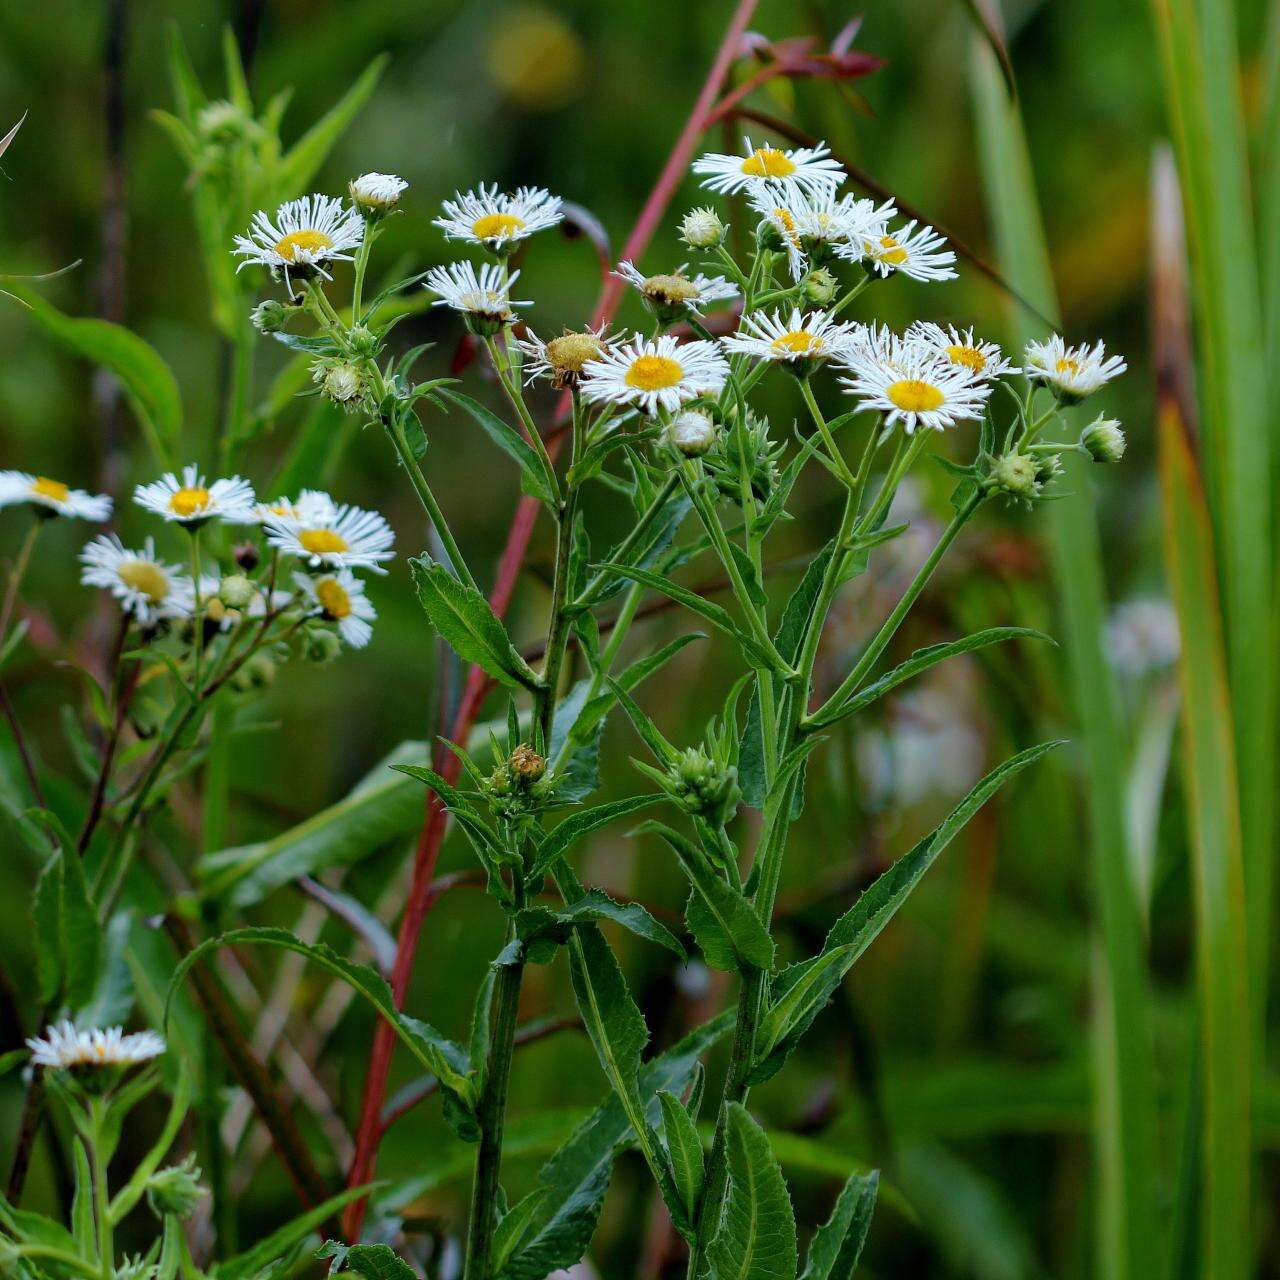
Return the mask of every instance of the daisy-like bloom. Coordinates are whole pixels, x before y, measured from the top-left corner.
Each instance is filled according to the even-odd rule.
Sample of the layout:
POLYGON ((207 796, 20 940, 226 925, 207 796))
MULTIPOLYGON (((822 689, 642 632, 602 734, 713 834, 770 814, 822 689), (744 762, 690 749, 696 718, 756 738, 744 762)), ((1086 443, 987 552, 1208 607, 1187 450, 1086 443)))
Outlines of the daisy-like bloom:
POLYGON ((394 534, 386 520, 379 513, 341 504, 326 511, 308 512, 305 519, 272 518, 263 522, 269 544, 302 560, 315 568, 337 569, 362 567, 384 574, 379 562, 393 558, 394 534))
POLYGON ((806 255, 819 262, 825 261, 839 245, 863 246, 868 240, 882 236, 887 232, 888 220, 896 210, 891 200, 877 207, 874 201, 848 195, 837 199, 833 188, 811 192, 797 187, 764 189, 753 194, 751 204, 776 234, 779 242, 786 251, 793 279, 799 279, 806 267, 806 255))
POLYGON ((508 294, 520 274, 519 270, 506 276, 502 265, 491 263, 482 265, 478 273, 471 262, 458 262, 433 268, 427 274, 424 288, 438 296, 435 306, 447 306, 485 324, 500 326, 515 320, 513 307, 533 305, 528 301, 513 301, 508 294))
POLYGON ((101 535, 86 545, 79 556, 84 567, 80 576, 83 584, 107 589, 141 625, 148 626, 162 620, 190 617, 194 607, 194 588, 190 579, 181 575, 179 567, 163 562, 156 556, 153 539, 147 538, 141 550, 127 550, 116 535, 101 535))
POLYGON ((1031 342, 1026 346, 1024 373, 1032 380, 1044 383, 1065 400, 1073 401, 1083 399, 1126 370, 1127 364, 1123 358, 1115 355, 1106 356, 1104 343, 1100 341, 1091 347, 1085 344, 1069 348, 1061 336, 1056 334, 1044 342, 1031 342))
POLYGON ((837 256, 857 261, 866 261, 883 277, 896 272, 921 281, 938 281, 956 278, 954 252, 946 248, 946 240, 929 227, 922 225, 918 228, 914 219, 895 231, 875 230, 861 238, 861 244, 853 241, 836 246, 837 256))
POLYGON ((756 312, 746 317, 737 333, 723 339, 726 350, 743 353, 762 360, 809 366, 838 354, 848 345, 852 331, 851 324, 836 322, 828 313, 819 311, 806 314, 795 307, 788 318, 781 310, 773 313, 756 312))
POLYGON ((713 302, 729 300, 737 296, 737 288, 722 276, 710 277, 700 274, 691 277, 686 274, 688 264, 682 264, 673 272, 646 276, 629 260, 623 260, 613 274, 634 286, 641 294, 650 308, 659 318, 669 322, 682 313, 701 313, 713 302))
POLYGON ((793 185, 812 192, 833 190, 843 183, 847 175, 839 163, 830 157, 829 147, 822 143, 816 147, 785 150, 769 147, 755 147, 748 138, 744 138, 744 155, 709 153, 694 161, 693 172, 706 175, 701 186, 713 191, 730 194, 742 191, 756 191, 765 186, 793 185))
POLYGON ((345 644, 352 648, 364 648, 372 636, 372 622, 377 616, 373 604, 368 600, 363 583, 349 570, 344 568, 335 573, 321 576, 294 575, 296 585, 312 606, 316 614, 336 623, 338 633, 345 644))
POLYGON ((547 377, 556 389, 576 386, 586 363, 603 357, 610 347, 610 341, 604 337, 604 325, 597 330, 567 331, 545 342, 531 330, 526 330, 526 337, 515 341, 525 358, 525 380, 529 384, 540 377, 547 377))
POLYGON ((328 493, 317 490, 303 490, 296 499, 278 497, 267 502, 260 502, 255 505, 253 513, 255 522, 264 523, 270 520, 290 520, 303 522, 324 520, 334 509, 336 505, 328 493))
POLYGON ((539 231, 557 225, 563 218, 561 199, 540 188, 522 187, 513 193, 500 193, 496 185, 482 185, 473 191, 455 193, 454 199, 442 202, 443 216, 434 220, 434 224, 442 228, 448 238, 478 244, 495 253, 509 252, 519 242, 539 231))
POLYGON ((991 381, 1005 375, 1014 368, 1013 363, 1004 356, 998 344, 975 337, 973 329, 959 330, 954 326, 942 327, 931 322, 919 321, 910 326, 906 332, 907 337, 943 354, 953 363, 969 369, 976 378, 991 381))
POLYGON ((350 181, 348 188, 352 202, 366 214, 380 214, 394 208, 403 192, 409 185, 407 181, 395 175, 376 173, 366 173, 350 181))
POLYGON ((583 367, 582 392, 590 401, 632 405, 648 413, 663 410, 673 412, 683 404, 700 396, 717 394, 723 387, 729 371, 727 362, 716 344, 703 340, 680 344, 668 333, 649 341, 637 333, 628 343, 613 347, 598 359, 590 361, 583 367))
POLYGON ((165 1052, 166 1046, 162 1037, 151 1030, 126 1035, 120 1026, 79 1030, 69 1019, 47 1027, 43 1036, 29 1039, 25 1042, 31 1051, 33 1065, 50 1069, 65 1070, 81 1067, 128 1067, 146 1062, 165 1052))
POLYGON ((323 195, 311 195, 285 203, 278 208, 274 220, 264 211, 255 214, 247 236, 236 236, 233 253, 244 258, 238 270, 252 262, 284 272, 287 283, 291 270, 305 274, 314 271, 329 278, 325 263, 342 260, 349 261, 365 235, 365 223, 357 210, 346 206, 338 199, 323 195))
POLYGON ((250 523, 255 521, 256 500, 251 484, 238 476, 207 482, 195 464, 184 467, 181 479, 170 471, 157 481, 136 486, 133 500, 139 505, 171 522, 193 525, 215 518, 231 523, 250 523))
POLYGON ((886 426, 900 420, 909 435, 919 428, 942 430, 960 421, 980 418, 992 384, 976 379, 971 370, 913 340, 892 335, 885 337, 872 331, 841 353, 841 359, 853 376, 841 381, 863 408, 884 412, 886 426))
POLYGON ((52 514, 98 521, 107 520, 112 508, 112 499, 105 495, 93 495, 83 490, 73 489, 59 480, 18 471, 0 471, 0 508, 19 503, 31 503, 52 514))

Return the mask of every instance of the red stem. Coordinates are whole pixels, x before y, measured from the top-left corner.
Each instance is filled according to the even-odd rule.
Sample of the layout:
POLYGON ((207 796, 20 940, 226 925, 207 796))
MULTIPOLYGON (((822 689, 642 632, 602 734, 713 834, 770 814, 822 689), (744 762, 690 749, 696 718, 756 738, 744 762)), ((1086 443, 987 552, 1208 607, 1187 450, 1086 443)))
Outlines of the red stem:
MULTIPOLYGON (((687 169, 758 0, 739 0, 710 70, 684 126, 622 250, 621 259, 637 259, 645 251, 687 169)), ((423 922, 432 901, 431 887, 448 816, 434 791, 428 795, 426 815, 418 841, 411 884, 399 931, 390 987, 397 1006, 401 1008, 408 988, 423 922)), ((395 1037, 390 1025, 380 1021, 375 1031, 348 1186, 372 1181, 382 1129, 381 1117, 395 1037)), ((518 502, 489 603, 499 617, 503 616, 513 592, 539 510, 538 500, 526 497, 518 502)), ((471 667, 455 718, 450 740, 465 745, 489 685, 481 668, 471 667)), ((613 318, 625 283, 611 275, 604 281, 592 322, 595 327, 613 318)), ((362 1197, 347 1208, 344 1224, 347 1241, 359 1240, 368 1201, 362 1197)), ((437 771, 450 782, 457 779, 461 763, 455 755, 437 751, 437 771)))

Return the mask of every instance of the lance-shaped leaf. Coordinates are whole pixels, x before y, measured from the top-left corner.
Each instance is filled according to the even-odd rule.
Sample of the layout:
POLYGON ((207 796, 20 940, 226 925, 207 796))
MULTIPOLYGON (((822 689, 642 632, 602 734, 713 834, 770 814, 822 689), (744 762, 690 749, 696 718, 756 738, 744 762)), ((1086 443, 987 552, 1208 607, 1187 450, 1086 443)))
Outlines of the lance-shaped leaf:
POLYGON ((774 943, 750 903, 741 892, 719 876, 692 842, 679 833, 661 823, 647 823, 639 830, 656 832, 675 853, 693 888, 685 918, 709 966, 722 970, 771 969, 774 961, 774 943))
POLYGON ((661 1091, 657 1096, 662 1109, 664 1142, 672 1173, 673 1180, 681 1196, 683 1207, 690 1220, 694 1219, 704 1183, 704 1158, 700 1139, 693 1118, 677 1098, 668 1091, 661 1091))
POLYGON ((411 559, 410 565, 419 600, 436 630, 462 660, 479 666, 491 676, 510 687, 539 688, 538 678, 514 647, 503 625, 481 594, 452 576, 445 567, 424 557, 411 559))
MULTIPOLYGON (((524 909, 516 914, 517 937, 528 945, 547 939, 557 945, 566 942, 573 929, 586 924, 609 920, 627 929, 637 936, 667 948, 684 961, 685 952, 679 941, 639 903, 618 903, 599 889, 592 889, 574 902, 558 910, 540 906, 524 909)), ((550 958, 549 954, 530 954, 530 959, 539 962, 550 958)))
POLYGON ((739 1103, 728 1103, 726 1146, 728 1190, 719 1227, 708 1249, 708 1257, 715 1280, 795 1280, 798 1264, 796 1230, 793 1210, 786 1184, 767 1136, 739 1103))
POLYGON ((1053 638, 1035 629, 1016 626, 1006 626, 986 629, 954 641, 926 647, 916 651, 907 659, 864 688, 814 725, 828 725, 869 706, 895 687, 949 658, 1016 638, 1034 639, 1057 645, 1053 638))
POLYGON ((879 1182, 878 1171, 865 1176, 854 1174, 847 1181, 827 1222, 817 1230, 811 1240, 801 1280, 852 1280, 868 1233, 875 1205, 879 1182))
POLYGON ((443 399, 467 412, 493 442, 518 464, 521 474, 522 486, 525 492, 548 504, 553 502, 553 490, 547 467, 542 457, 521 433, 482 404, 469 396, 448 388, 440 388, 437 392, 443 399))
POLYGON ((1060 744, 1056 740, 1022 751, 986 775, 933 831, 873 882, 833 927, 818 957, 793 965, 778 975, 773 984, 773 1002, 761 1022, 758 1039, 759 1060, 749 1079, 756 1084, 773 1076, 834 993, 847 972, 888 923, 924 875, 970 818, 1004 783, 1060 744))
POLYGON ((640 795, 596 806, 570 815, 544 835, 535 848, 530 876, 544 875, 553 862, 566 854, 573 845, 590 833, 612 822, 617 818, 636 812, 663 799, 661 795, 640 795))
POLYGON ((32 904, 40 1001, 47 1006, 60 1002, 76 1010, 91 999, 97 982, 103 951, 103 938, 97 915, 90 900, 82 860, 67 850, 73 846, 63 841, 45 867, 36 886, 32 904))

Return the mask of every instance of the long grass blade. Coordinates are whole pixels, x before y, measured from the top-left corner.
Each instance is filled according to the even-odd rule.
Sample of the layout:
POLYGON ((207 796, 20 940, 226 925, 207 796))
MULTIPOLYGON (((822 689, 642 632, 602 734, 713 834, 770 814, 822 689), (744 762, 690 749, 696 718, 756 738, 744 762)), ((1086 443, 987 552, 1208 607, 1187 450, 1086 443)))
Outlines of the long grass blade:
MULTIPOLYGON (((1105 595, 1098 536, 1089 481, 1082 476, 1071 486, 1075 495, 1049 505, 1049 524, 1066 631, 1066 650, 1073 703, 1082 733, 1088 790, 1091 862, 1101 947, 1095 1018, 1095 1132, 1099 1179, 1099 1274, 1111 1280, 1144 1280, 1155 1273, 1158 1235, 1155 1213, 1155 1093, 1140 913, 1130 872, 1123 786, 1122 730, 1113 677, 1103 650, 1105 595)), ((974 37, 971 65, 981 160, 1002 275, 1045 316, 1057 316, 1057 306, 1020 113, 1007 94, 997 62, 984 38, 974 37)), ((1014 316, 1015 334, 1024 339, 1043 333, 1021 309, 1014 316)))

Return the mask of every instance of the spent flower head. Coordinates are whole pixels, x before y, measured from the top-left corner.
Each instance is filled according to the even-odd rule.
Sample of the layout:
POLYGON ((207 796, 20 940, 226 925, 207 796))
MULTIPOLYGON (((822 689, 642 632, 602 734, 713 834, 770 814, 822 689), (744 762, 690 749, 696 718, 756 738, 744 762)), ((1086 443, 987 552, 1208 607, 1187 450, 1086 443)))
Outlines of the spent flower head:
POLYGON ((542 377, 549 379, 556 390, 576 386, 588 361, 601 359, 610 348, 610 341, 604 337, 604 326, 597 330, 570 331, 566 329, 561 335, 544 342, 531 330, 526 330, 525 338, 516 338, 516 344, 525 357, 524 374, 527 383, 542 377))
POLYGON ((723 277, 711 277, 701 274, 687 276, 687 264, 682 264, 672 272, 646 276, 627 260, 620 263, 614 275, 634 286, 641 294, 652 313, 665 325, 689 315, 703 313, 711 303, 734 299, 738 290, 723 277))

